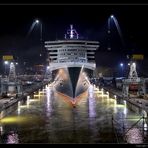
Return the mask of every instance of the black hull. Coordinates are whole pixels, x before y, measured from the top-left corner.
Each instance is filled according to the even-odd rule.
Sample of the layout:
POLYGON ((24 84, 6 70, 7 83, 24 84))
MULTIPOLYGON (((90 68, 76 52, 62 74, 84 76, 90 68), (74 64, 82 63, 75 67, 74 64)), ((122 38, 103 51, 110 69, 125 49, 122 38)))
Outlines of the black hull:
POLYGON ((88 89, 90 83, 89 82, 89 78, 92 74, 92 70, 86 69, 84 69, 80 67, 71 67, 67 68, 63 68, 53 71, 52 73, 55 89, 59 92, 65 95, 66 95, 72 99, 74 99, 80 95, 88 89))

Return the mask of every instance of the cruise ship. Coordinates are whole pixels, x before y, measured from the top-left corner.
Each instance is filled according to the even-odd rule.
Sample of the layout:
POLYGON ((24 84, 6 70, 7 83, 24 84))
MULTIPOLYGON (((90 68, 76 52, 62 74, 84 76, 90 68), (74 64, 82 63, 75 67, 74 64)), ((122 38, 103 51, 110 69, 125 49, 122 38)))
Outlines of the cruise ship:
POLYGON ((49 41, 45 41, 45 48, 47 49, 48 53, 48 57, 50 70, 52 74, 53 84, 56 91, 67 96, 73 101, 80 95, 87 90, 90 84, 90 80, 89 82, 90 77, 92 77, 93 71, 96 67, 95 60, 95 52, 99 47, 99 42, 97 41, 93 41, 83 40, 79 38, 79 34, 77 32, 73 27, 73 25, 70 25, 70 27, 67 31, 63 40, 49 41))

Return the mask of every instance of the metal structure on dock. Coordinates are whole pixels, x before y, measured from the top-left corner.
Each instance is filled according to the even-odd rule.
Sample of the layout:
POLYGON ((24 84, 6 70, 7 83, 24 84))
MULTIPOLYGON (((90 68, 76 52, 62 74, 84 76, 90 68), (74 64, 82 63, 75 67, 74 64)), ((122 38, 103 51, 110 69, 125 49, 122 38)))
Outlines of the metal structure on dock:
POLYGON ((130 71, 127 79, 125 79, 124 78, 123 83, 122 91, 123 97, 127 98, 132 96, 131 95, 130 91, 135 94, 133 95, 138 97, 141 96, 143 96, 144 97, 146 93, 146 79, 138 77, 138 75, 136 69, 136 63, 134 62, 130 62, 130 71))
POLYGON ((10 64, 10 68, 8 77, 4 78, 1 79, 1 93, 2 97, 6 97, 13 96, 21 95, 22 93, 22 85, 21 81, 20 81, 17 79, 16 78, 15 65, 12 61, 10 64))

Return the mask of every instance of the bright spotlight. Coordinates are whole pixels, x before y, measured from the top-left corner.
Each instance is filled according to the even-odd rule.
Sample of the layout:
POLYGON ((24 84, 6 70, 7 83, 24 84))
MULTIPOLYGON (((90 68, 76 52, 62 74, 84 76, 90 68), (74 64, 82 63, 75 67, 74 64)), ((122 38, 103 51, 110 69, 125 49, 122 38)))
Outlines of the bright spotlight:
POLYGON ((123 67, 123 63, 120 63, 120 66, 123 67))
POLYGON ((136 65, 136 63, 133 63, 133 65, 136 65))
POLYGON ((112 18, 115 16, 111 15, 111 19, 112 18))
POLYGON ((51 67, 47 66, 47 70, 51 69, 49 68, 51 67))
POLYGON ((38 24, 39 22, 39 20, 34 21, 38 24))
POLYGON ((8 61, 4 61, 4 65, 5 63, 6 65, 10 63, 8 61))

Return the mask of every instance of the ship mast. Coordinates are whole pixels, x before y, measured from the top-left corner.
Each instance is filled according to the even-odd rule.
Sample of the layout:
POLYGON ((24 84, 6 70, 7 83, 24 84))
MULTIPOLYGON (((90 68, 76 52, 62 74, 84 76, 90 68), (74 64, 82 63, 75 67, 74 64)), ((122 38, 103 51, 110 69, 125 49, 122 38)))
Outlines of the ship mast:
POLYGON ((79 38, 79 34, 77 33, 76 29, 73 29, 73 25, 70 25, 70 29, 68 29, 66 34, 65 35, 65 39, 78 39, 79 38))

